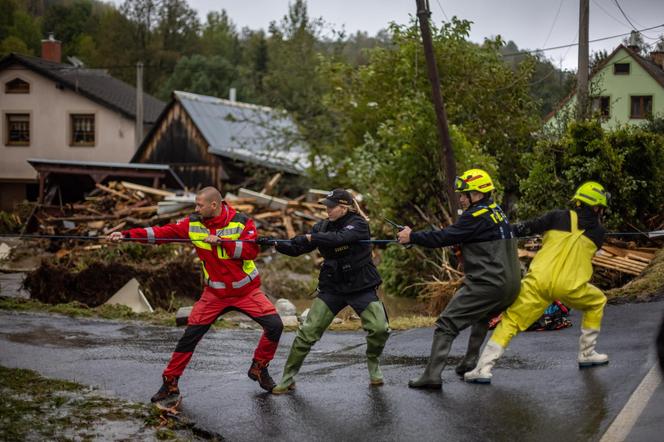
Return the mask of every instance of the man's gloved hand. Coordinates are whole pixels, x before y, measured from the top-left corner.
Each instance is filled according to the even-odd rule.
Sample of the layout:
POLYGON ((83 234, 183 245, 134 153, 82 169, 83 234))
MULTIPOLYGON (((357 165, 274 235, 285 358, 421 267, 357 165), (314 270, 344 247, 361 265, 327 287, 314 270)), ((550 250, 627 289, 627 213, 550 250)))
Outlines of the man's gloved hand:
POLYGON ((273 238, 265 236, 259 236, 255 241, 256 245, 267 246, 274 246, 278 243, 273 238))
POLYGON ((309 240, 306 235, 298 235, 290 239, 292 243, 292 244, 296 245, 303 246, 309 245, 309 240))

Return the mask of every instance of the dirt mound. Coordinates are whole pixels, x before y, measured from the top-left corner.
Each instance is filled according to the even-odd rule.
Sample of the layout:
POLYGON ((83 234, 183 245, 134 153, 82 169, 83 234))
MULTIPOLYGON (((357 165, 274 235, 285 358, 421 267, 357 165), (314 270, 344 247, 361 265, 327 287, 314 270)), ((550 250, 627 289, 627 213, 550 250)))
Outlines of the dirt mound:
POLYGON ((197 299, 201 290, 199 269, 189 261, 170 261, 161 265, 148 267, 123 263, 93 263, 79 272, 63 266, 44 261, 38 269, 28 274, 23 285, 30 293, 32 298, 50 304, 56 304, 77 301, 93 307, 103 304, 118 290, 132 278, 137 278, 146 297, 154 308, 171 309, 174 297, 182 297, 197 299))

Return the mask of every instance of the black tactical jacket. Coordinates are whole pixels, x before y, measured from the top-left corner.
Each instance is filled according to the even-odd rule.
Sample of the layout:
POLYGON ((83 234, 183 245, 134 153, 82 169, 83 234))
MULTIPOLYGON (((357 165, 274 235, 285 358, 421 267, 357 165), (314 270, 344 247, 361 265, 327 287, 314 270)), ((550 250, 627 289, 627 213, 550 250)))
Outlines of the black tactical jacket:
POLYGON ((280 243, 275 247, 278 252, 291 256, 298 256, 318 248, 324 260, 319 276, 319 290, 326 293, 337 294, 348 294, 376 287, 382 282, 377 270, 371 258, 371 245, 357 242, 361 240, 369 240, 371 235, 369 226, 365 219, 359 215, 349 211, 345 216, 333 222, 326 220, 320 221, 313 227, 310 242, 306 244, 298 243, 280 243))
POLYGON ((465 285, 470 286, 474 284, 491 285, 507 292, 517 295, 520 284, 520 270, 517 251, 517 243, 508 220, 500 208, 489 197, 473 204, 463 212, 455 224, 441 230, 411 232, 411 243, 431 248, 460 244, 464 261, 465 285))

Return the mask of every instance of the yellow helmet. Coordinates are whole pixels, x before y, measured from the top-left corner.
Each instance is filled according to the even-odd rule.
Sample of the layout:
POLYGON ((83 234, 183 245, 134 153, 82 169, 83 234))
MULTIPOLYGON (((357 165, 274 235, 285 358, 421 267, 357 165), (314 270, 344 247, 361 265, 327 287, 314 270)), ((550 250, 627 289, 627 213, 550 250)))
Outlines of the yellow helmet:
POLYGON ((610 194, 606 191, 602 185, 593 181, 588 181, 579 186, 572 198, 573 201, 579 201, 591 206, 598 206, 608 207, 608 199, 610 198, 610 194))
POLYGON ((495 189, 494 185, 491 178, 487 172, 481 169, 469 169, 461 174, 461 176, 457 176, 454 183, 454 188, 455 192, 462 192, 475 191, 483 193, 487 193, 495 189))

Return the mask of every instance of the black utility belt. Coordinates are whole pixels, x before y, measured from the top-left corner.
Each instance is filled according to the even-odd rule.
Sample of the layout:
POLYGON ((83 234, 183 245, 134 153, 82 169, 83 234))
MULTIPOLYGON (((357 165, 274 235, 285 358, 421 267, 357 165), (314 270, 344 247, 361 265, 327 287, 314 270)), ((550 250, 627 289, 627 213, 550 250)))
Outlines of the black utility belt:
POLYGON ((348 273, 362 268, 373 263, 371 256, 369 256, 358 261, 342 260, 326 259, 323 264, 323 268, 327 267, 337 272, 348 273))

